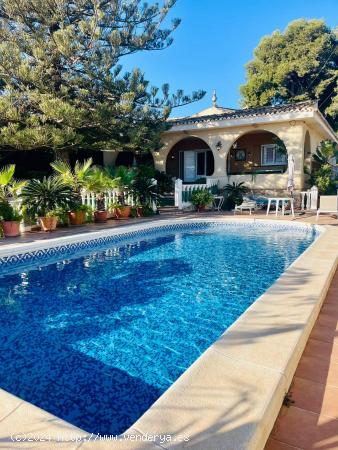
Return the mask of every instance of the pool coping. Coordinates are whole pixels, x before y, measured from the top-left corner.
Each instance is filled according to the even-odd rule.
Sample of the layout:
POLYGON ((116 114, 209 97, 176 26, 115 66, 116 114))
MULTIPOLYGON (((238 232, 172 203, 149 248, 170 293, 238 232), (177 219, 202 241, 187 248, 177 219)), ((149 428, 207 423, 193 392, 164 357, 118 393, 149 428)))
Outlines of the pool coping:
MULTIPOLYGON (((117 449, 180 449, 186 448, 218 450, 256 450, 263 449, 273 425, 325 296, 338 263, 338 228, 330 226, 320 226, 321 234, 289 267, 274 284, 239 317, 226 332, 203 353, 182 375, 125 433, 124 438, 114 441, 91 435, 35 406, 0 389, 0 439, 7 437, 8 446, 18 444, 9 435, 16 433, 21 435, 29 433, 34 437, 45 435, 59 448, 63 448, 66 439, 66 449, 104 448, 117 449)), ((126 226, 122 229, 109 229, 29 243, 19 244, 0 248, 0 258, 24 250, 30 252, 66 243, 86 241, 92 236, 96 238, 180 223, 207 222, 261 222, 300 227, 314 227, 305 223, 256 219, 214 218, 169 219, 126 226)), ((41 442, 32 442, 20 440, 21 448, 48 448, 41 442)))

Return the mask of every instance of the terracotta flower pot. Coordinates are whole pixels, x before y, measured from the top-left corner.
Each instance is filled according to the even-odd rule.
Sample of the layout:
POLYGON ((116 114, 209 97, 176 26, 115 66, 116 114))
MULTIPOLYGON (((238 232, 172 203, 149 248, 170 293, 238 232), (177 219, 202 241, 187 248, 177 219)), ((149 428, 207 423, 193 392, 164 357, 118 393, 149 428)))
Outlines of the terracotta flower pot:
POLYGON ((124 219, 128 218, 130 216, 131 212, 131 206, 124 206, 116 208, 116 211, 119 218, 124 219))
POLYGON ((68 212, 68 217, 71 225, 73 226, 77 226, 82 225, 85 221, 85 211, 80 210, 78 211, 72 211, 68 212))
POLYGON ((197 211, 200 212, 205 210, 205 205, 198 205, 197 207, 197 211))
POLYGON ((20 222, 16 221, 3 221, 2 224, 3 232, 5 237, 15 237, 20 235, 20 222))
POLYGON ((58 218, 56 217, 40 217, 40 221, 41 227, 43 231, 53 231, 56 229, 58 218))
POLYGON ((109 213, 105 210, 101 211, 96 211, 94 212, 94 216, 95 222, 102 223, 107 221, 108 214, 109 213))

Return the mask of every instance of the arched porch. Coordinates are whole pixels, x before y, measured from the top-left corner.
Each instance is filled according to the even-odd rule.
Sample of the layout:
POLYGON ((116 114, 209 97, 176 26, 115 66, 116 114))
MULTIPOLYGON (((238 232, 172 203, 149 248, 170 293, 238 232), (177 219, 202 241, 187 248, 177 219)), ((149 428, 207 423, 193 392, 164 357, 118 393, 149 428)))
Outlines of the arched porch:
POLYGON ((271 132, 263 130, 254 130, 241 135, 232 145, 228 153, 227 160, 227 172, 228 176, 237 175, 246 175, 269 174, 278 173, 282 174, 286 172, 287 168, 287 150, 283 141, 275 134, 271 132))
POLYGON ((195 182, 200 179, 213 175, 215 166, 213 152, 207 143, 202 139, 195 137, 188 137, 182 139, 173 146, 169 152, 166 159, 166 173, 181 179, 185 182, 195 182))

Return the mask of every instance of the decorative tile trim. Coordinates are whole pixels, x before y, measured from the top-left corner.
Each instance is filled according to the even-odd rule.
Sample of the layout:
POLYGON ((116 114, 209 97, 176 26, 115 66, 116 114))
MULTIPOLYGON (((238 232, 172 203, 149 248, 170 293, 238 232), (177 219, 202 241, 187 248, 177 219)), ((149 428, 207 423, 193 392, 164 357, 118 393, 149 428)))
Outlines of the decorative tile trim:
MULTIPOLYGON (((227 228, 253 229, 262 228, 269 230, 276 230, 305 232, 309 232, 318 235, 321 230, 315 225, 286 222, 267 221, 223 220, 218 221, 214 220, 200 220, 180 222, 170 221, 170 223, 159 225, 152 223, 148 227, 142 226, 135 230, 135 226, 125 227, 128 228, 116 234, 116 229, 104 230, 106 235, 88 238, 88 234, 84 235, 72 236, 76 241, 61 245, 55 245, 49 240, 50 245, 46 248, 38 248, 17 253, 14 249, 12 253, 1 256, 1 248, 0 251, 0 276, 9 272, 13 273, 13 269, 29 268, 30 265, 53 263, 56 258, 72 258, 81 256, 77 253, 82 253, 86 250, 100 250, 105 246, 112 244, 123 244, 137 239, 175 232, 227 228), (130 227, 134 229, 129 231, 130 227)), ((49 243, 41 241, 41 247, 49 243)), ((94 236, 98 234, 94 232, 90 235, 94 236)), ((22 249, 22 245, 18 248, 22 249)))

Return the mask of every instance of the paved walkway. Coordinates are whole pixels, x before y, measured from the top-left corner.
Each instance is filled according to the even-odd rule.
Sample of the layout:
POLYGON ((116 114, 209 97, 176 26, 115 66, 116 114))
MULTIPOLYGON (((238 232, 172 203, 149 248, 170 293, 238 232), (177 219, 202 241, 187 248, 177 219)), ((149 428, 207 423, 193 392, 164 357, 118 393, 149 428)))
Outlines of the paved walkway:
POLYGON ((291 406, 283 406, 276 421, 267 444, 264 450, 338 450, 338 444, 338 270, 337 270, 320 313, 311 334, 304 352, 296 371, 289 393, 292 401, 291 406))

